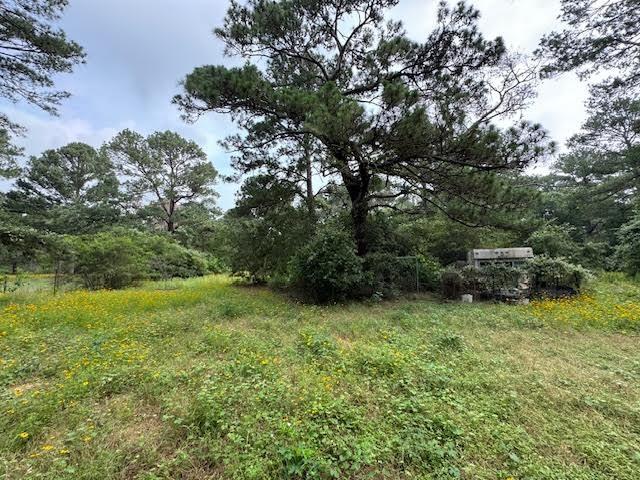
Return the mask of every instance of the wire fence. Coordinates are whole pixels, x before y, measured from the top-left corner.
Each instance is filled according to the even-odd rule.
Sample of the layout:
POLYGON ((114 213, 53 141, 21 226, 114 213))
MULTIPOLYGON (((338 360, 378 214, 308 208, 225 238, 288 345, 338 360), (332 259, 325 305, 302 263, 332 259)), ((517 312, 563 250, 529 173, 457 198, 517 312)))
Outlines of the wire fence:
POLYGON ((30 294, 40 292, 47 292, 55 295, 59 293, 80 288, 82 285, 82 279, 77 275, 60 271, 55 271, 52 273, 27 273, 23 272, 11 273, 0 273, 0 291, 4 294, 16 293, 21 294, 30 294))

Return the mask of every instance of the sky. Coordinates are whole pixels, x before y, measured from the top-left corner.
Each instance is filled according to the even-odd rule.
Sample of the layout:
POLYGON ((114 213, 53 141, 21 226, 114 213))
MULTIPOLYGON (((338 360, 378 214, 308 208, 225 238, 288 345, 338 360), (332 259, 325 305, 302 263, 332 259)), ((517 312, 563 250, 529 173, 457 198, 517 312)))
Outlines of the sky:
MULTIPOLYGON (((17 140, 28 155, 36 155, 47 149, 57 148, 73 141, 80 141, 98 147, 126 127, 145 134, 169 129, 197 142, 204 149, 213 165, 224 175, 230 174, 229 155, 217 142, 235 131, 229 117, 210 113, 191 125, 181 121, 178 109, 170 103, 173 96, 181 91, 179 83, 194 67, 206 64, 234 64, 238 61, 223 56, 223 44, 211 33, 214 27, 221 25, 228 0, 71 0, 60 24, 70 38, 81 44, 87 52, 86 64, 76 67, 73 73, 56 77, 56 86, 72 93, 59 110, 59 116, 54 117, 24 104, 8 104, 0 100, 0 107, 10 118, 28 129, 27 136, 17 140)), ((542 35, 558 28, 559 0, 470 0, 481 12, 480 29, 487 38, 502 36, 510 49, 527 54, 535 49, 542 35)), ((587 96, 587 86, 573 74, 566 74, 558 78, 543 82, 538 89, 540 95, 525 114, 528 120, 541 123, 561 147, 570 136, 578 131, 585 118, 584 102, 587 96)), ((424 39, 434 23, 437 0, 401 0, 388 16, 403 22, 409 36, 416 40, 424 39)), ((224 209, 232 208, 237 184, 218 184, 219 206, 224 209)))

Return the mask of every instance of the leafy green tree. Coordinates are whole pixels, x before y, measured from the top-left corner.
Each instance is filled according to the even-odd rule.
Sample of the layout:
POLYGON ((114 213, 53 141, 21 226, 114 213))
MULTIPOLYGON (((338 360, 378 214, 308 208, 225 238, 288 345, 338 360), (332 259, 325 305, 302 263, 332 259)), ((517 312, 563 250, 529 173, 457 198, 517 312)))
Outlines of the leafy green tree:
POLYGON ((551 258, 560 257, 565 257, 574 260, 579 260, 580 256, 580 245, 572 238, 570 226, 564 225, 555 225, 549 224, 533 232, 527 240, 527 245, 533 248, 534 253, 537 255, 543 254, 551 258))
MULTIPOLYGON (((69 96, 68 92, 53 89, 55 74, 70 72, 76 64, 83 62, 85 55, 82 48, 76 43, 67 39, 64 31, 55 28, 54 23, 58 21, 64 9, 68 4, 67 0, 0 0, 0 96, 13 102, 24 101, 52 114, 56 114, 56 110, 61 101, 69 96)), ((22 133, 21 127, 11 121, 6 114, 0 112, 0 164, 5 173, 14 173, 11 161, 17 149, 9 143, 9 133, 22 133)))
POLYGON ((567 26, 564 30, 543 36, 538 53, 549 61, 543 70, 548 74, 576 70, 584 78, 599 72, 613 73, 617 77, 604 84, 610 86, 625 85, 629 87, 640 85, 640 3, 636 0, 561 0, 562 12, 560 18, 567 26))
POLYGON ((246 134, 230 137, 227 142, 244 158, 244 172, 260 170, 263 165, 255 159, 272 158, 281 144, 311 137, 323 152, 316 157, 318 171, 342 185, 348 193, 353 230, 359 256, 367 253, 368 216, 372 207, 399 198, 418 198, 450 215, 480 217, 488 210, 513 205, 515 199, 500 188, 500 172, 519 170, 533 163, 550 148, 540 126, 521 122, 503 132, 492 121, 518 111, 530 100, 535 72, 520 67, 507 57, 501 38, 487 42, 477 30, 478 11, 462 3, 451 9, 441 3, 436 29, 420 44, 408 39, 400 23, 386 21, 387 10, 397 4, 397 0, 357 0, 349 2, 330 0, 251 0, 245 5, 232 1, 222 28, 215 30, 230 54, 237 54, 254 61, 241 67, 207 66, 196 68, 184 81, 184 93, 173 98, 189 120, 207 111, 230 113, 246 134), (450 211, 453 199, 464 203, 466 207, 450 211))
POLYGON ((218 174, 204 152, 195 142, 185 139, 178 134, 170 131, 158 132, 146 137, 127 129, 121 132, 105 146, 104 150, 125 180, 124 187, 129 197, 140 204, 146 204, 146 215, 158 223, 162 223, 167 231, 173 233, 179 227, 181 220, 181 208, 189 204, 212 199, 215 194, 213 187, 218 174), (153 198, 149 203, 148 198, 153 198))
POLYGON ((113 167, 108 158, 87 144, 75 142, 58 149, 45 151, 40 157, 31 157, 25 169, 25 175, 16 182, 17 189, 7 195, 7 208, 27 222, 42 229, 49 229, 61 233, 82 232, 98 229, 108 224, 116 223, 120 214, 119 183, 113 167))
POLYGON ((524 242, 533 247, 536 254, 544 252, 551 256, 565 256, 586 267, 594 269, 610 269, 615 268, 613 253, 618 240, 617 231, 631 217, 632 205, 620 202, 615 196, 598 195, 599 186, 590 179, 588 153, 586 158, 581 159, 582 167, 572 170, 573 174, 558 172, 542 177, 536 177, 532 179, 541 191, 540 201, 533 205, 528 221, 532 226, 528 237, 524 242))
POLYGON ((541 192, 540 201, 532 208, 533 222, 543 222, 553 221, 559 224, 572 225, 575 229, 575 240, 581 242, 602 242, 613 245, 616 241, 615 231, 628 220, 630 213, 630 206, 622 205, 613 197, 603 197, 594 202, 594 191, 595 185, 576 171, 575 175, 559 172, 543 177, 533 178, 541 192))

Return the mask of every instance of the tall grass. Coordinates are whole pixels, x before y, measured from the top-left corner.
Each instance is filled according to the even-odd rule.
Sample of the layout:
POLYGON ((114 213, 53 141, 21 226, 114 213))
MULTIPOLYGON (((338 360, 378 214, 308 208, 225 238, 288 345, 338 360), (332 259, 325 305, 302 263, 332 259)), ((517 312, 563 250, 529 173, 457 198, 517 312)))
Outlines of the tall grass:
POLYGON ((595 283, 587 294, 569 301, 540 302, 527 306, 442 303, 433 299, 362 305, 311 306, 298 304, 265 289, 234 286, 225 276, 155 283, 124 291, 6 294, 0 312, 0 476, 6 479, 139 478, 486 478, 635 479, 640 468, 640 411, 640 353, 638 349, 638 286, 616 277, 595 283))

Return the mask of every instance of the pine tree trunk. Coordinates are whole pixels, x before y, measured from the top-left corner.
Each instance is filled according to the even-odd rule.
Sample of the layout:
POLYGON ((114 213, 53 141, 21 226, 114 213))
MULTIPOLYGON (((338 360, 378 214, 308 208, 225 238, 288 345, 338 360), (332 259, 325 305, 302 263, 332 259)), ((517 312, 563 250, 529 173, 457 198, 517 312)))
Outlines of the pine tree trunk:
POLYGON ((365 256, 368 252, 367 231, 368 224, 367 220, 368 216, 368 206, 366 200, 359 199, 352 202, 351 214, 353 223, 354 235, 358 256, 365 256))
POLYGON ((315 220, 315 200, 313 190, 313 183, 311 166, 311 162, 309 158, 307 158, 307 162, 306 169, 307 169, 306 176, 306 200, 309 216, 312 221, 315 220))
POLYGON ((368 252, 368 244, 367 240, 368 226, 368 218, 369 208, 368 197, 370 180, 368 175, 362 174, 358 177, 352 177, 344 179, 351 201, 351 214, 353 225, 353 232, 358 256, 364 257, 368 252))
POLYGON ((167 231, 172 234, 175 232, 174 214, 176 209, 176 203, 173 198, 169 200, 169 202, 168 211, 166 211, 167 215, 167 219, 166 221, 167 227, 167 231))
POLYGON ((312 223, 315 223, 315 199, 313 191, 313 176, 311 152, 309 142, 307 137, 305 137, 304 144, 304 157, 306 172, 306 201, 309 217, 312 223))

